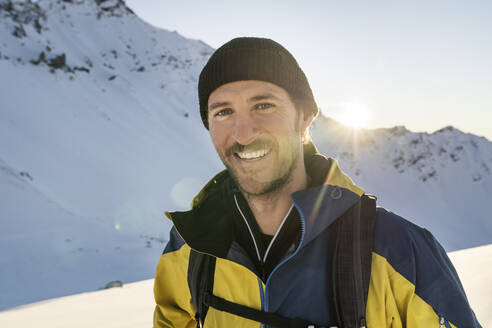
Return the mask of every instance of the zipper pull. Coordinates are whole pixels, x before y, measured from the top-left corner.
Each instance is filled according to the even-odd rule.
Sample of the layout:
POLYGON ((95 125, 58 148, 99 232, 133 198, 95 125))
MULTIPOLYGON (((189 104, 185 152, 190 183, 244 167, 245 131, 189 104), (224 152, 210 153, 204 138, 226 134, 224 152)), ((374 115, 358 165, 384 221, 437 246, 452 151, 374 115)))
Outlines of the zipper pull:
POLYGON ((440 326, 440 328, 446 328, 445 325, 445 318, 442 316, 440 316, 440 322, 439 320, 440 326))
POLYGON ((366 328, 366 322, 365 317, 361 317, 360 322, 360 328, 366 328))

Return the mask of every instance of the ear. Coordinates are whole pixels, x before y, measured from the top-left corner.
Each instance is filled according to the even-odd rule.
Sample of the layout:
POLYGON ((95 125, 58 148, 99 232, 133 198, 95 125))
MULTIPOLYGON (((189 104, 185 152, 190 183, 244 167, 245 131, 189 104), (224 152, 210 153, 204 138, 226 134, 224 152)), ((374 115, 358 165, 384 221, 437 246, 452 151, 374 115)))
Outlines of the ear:
POLYGON ((300 130, 303 136, 306 132, 309 127, 310 127, 316 116, 312 111, 306 112, 303 108, 302 110, 301 108, 299 117, 300 123, 300 130))

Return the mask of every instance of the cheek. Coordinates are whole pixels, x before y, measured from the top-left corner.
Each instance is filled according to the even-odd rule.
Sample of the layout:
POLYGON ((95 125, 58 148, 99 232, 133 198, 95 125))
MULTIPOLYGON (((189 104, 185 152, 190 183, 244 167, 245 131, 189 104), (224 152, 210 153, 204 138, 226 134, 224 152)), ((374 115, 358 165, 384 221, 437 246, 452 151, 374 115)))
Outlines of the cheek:
POLYGON ((212 142, 218 152, 221 152, 221 149, 225 148, 227 140, 227 136, 226 133, 215 127, 210 126, 210 134, 212 142))

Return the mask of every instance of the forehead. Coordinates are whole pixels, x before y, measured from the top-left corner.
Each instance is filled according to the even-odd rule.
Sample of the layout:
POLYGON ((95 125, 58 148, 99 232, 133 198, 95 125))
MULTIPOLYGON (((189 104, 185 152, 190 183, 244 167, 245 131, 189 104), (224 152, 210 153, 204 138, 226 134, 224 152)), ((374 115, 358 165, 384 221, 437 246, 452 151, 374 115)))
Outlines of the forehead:
POLYGON ((285 99, 290 99, 288 93, 282 88, 269 82, 252 80, 246 81, 237 81, 228 83, 221 86, 211 93, 208 100, 208 106, 215 102, 234 101, 246 100, 252 97, 260 95, 271 95, 282 100, 285 99))

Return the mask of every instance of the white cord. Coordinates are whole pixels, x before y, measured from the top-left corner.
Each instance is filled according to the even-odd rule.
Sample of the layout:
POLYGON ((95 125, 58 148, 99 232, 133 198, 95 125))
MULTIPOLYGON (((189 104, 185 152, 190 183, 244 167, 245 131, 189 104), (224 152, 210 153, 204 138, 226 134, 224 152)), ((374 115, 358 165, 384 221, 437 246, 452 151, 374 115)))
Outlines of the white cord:
POLYGON ((256 251, 258 258, 258 259, 261 263, 261 257, 259 252, 258 247, 251 229, 245 217, 238 204, 237 199, 235 193, 234 195, 234 199, 237 207, 241 215, 247 226, 253 240, 256 251))
POLYGON ((249 224, 246 219, 243 213, 238 204, 237 199, 235 194, 234 193, 234 197, 236 205, 241 215, 247 226, 253 240, 257 255, 260 262, 265 263, 269 252, 274 242, 285 222, 292 210, 294 206, 294 204, 292 204, 283 219, 275 234, 271 240, 268 246, 262 262, 261 258, 257 244, 249 224))
POLYGON ((263 263, 267 262, 266 261, 267 256, 272 246, 274 241, 278 235, 282 227, 286 221, 286 220, 293 208, 294 204, 292 204, 287 212, 275 234, 270 242, 268 247, 266 251, 264 256, 263 263))

